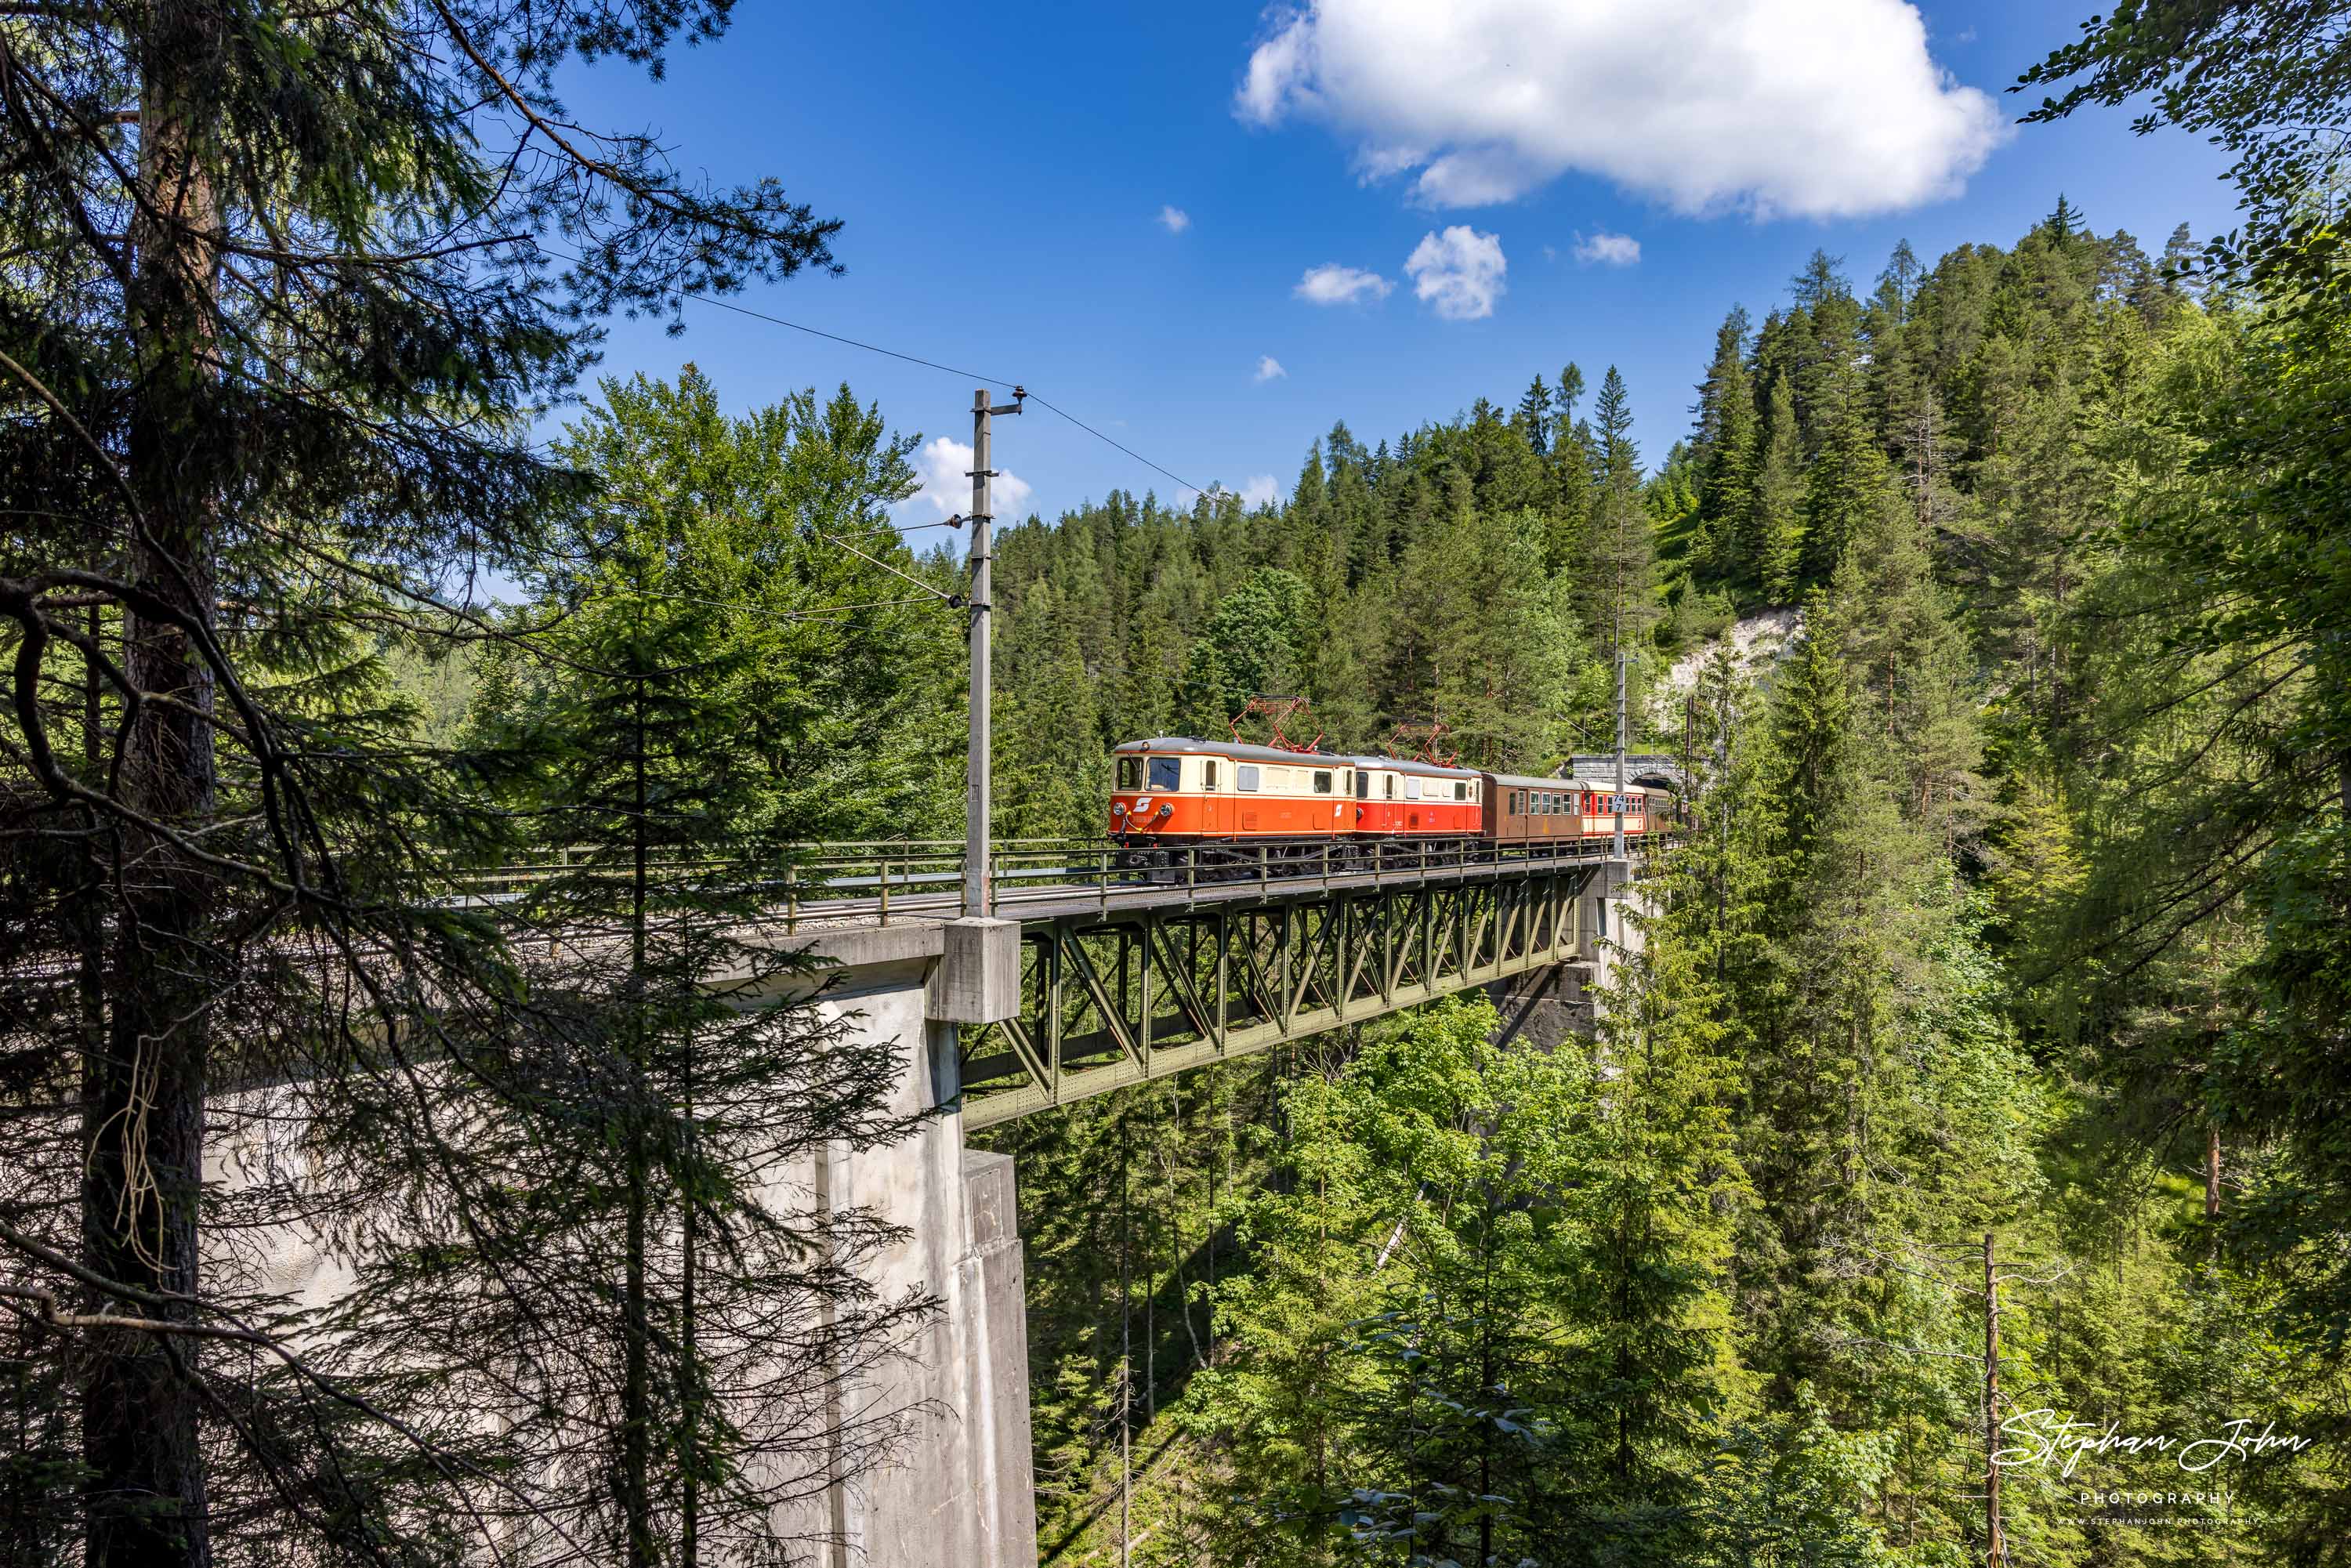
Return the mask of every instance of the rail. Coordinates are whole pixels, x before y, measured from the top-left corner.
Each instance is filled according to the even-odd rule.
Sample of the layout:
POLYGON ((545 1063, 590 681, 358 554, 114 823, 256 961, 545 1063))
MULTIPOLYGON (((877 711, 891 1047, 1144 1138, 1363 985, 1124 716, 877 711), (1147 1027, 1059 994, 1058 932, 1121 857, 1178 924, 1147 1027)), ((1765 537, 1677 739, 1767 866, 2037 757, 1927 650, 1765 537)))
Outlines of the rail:
MULTIPOLYGON (((1013 917, 1065 912, 1073 903, 1091 902, 1103 907, 1137 895, 1282 888, 1426 880, 1447 873, 1534 871, 1606 859, 1611 844, 1604 838, 1534 845, 1489 845, 1476 841, 1204 844, 1137 851, 1104 840, 1042 839, 998 841, 991 849, 989 871, 998 913, 1013 917)), ((959 908, 963 843, 958 840, 854 841, 783 845, 757 859, 671 860, 656 863, 654 873, 665 882, 693 879, 760 895, 790 931, 808 925, 938 918, 959 908)), ((464 902, 495 904, 522 898, 535 886, 567 878, 629 874, 630 862, 611 851, 563 848, 531 862, 457 873, 450 891, 464 902)))

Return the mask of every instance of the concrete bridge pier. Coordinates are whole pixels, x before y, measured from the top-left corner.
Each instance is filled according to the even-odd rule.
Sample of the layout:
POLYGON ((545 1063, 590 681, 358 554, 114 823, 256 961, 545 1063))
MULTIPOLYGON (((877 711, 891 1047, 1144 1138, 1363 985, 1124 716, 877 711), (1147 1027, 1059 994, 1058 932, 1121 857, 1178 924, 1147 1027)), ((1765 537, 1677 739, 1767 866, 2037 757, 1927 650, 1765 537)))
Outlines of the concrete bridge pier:
POLYGON ((956 1028, 995 1007, 1018 1006, 1018 926, 1008 922, 915 922, 801 935, 792 940, 831 966, 820 1006, 867 1038, 892 1042, 905 1061, 893 1108, 902 1113, 946 1109, 911 1140, 886 1149, 834 1152, 815 1175, 820 1200, 841 1208, 863 1204, 910 1233, 881 1263, 873 1282, 885 1297, 911 1290, 936 1293, 942 1309, 875 1385, 851 1389, 843 1397, 878 1409, 920 1408, 916 1433, 893 1466, 830 1489, 820 1517, 799 1522, 810 1534, 833 1537, 826 1568, 914 1564, 1029 1568, 1036 1557, 1023 1270, 1011 1159, 964 1147, 956 1028))

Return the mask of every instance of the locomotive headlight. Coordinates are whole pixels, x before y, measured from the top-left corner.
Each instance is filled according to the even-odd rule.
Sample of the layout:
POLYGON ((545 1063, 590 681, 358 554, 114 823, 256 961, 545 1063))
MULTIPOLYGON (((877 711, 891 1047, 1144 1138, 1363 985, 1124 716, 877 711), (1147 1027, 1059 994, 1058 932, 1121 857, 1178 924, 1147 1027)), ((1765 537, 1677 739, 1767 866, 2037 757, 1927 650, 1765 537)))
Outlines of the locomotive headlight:
POLYGON ((1114 816, 1124 816, 1127 812, 1127 807, 1123 803, 1114 801, 1111 809, 1114 816))

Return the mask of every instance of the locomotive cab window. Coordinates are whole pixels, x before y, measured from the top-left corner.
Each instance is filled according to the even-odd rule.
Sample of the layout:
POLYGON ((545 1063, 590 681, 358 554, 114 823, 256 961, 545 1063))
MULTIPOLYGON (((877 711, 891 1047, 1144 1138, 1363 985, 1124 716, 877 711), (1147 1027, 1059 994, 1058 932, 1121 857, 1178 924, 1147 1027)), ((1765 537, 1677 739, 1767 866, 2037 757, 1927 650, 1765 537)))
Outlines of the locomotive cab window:
POLYGON ((1244 792, 1256 792, 1259 787, 1260 771, 1258 765, 1238 764, 1236 770, 1236 786, 1238 790, 1244 792))
POLYGON ((1327 795, 1333 792, 1333 774, 1328 770, 1316 770, 1313 774, 1312 783, 1313 792, 1319 795, 1327 795))
POLYGON ((1396 782, 1396 776, 1393 774, 1384 775, 1384 798, 1388 800, 1395 800, 1397 794, 1396 782))
POLYGON ((1360 800, 1367 800, 1370 796, 1372 776, 1367 772, 1358 771, 1355 776, 1355 795, 1360 800))
POLYGON ((1420 779, 1416 776, 1405 779, 1405 797, 1408 800, 1420 799, 1422 794, 1420 779))
POLYGON ((1123 792, 1134 792, 1142 788, 1142 758, 1130 755, 1119 757, 1117 770, 1117 789, 1123 792))
POLYGON ((1455 800, 1467 800, 1468 797, 1468 786, 1467 781, 1458 780, 1455 783, 1455 800))
POLYGON ((1202 787, 1205 791, 1213 792, 1218 789, 1218 764, 1217 760, 1211 759, 1204 762, 1203 766, 1202 787))
POLYGON ((1179 787, 1181 758, 1171 757, 1155 757, 1149 759, 1149 787, 1155 790, 1176 790, 1179 787))

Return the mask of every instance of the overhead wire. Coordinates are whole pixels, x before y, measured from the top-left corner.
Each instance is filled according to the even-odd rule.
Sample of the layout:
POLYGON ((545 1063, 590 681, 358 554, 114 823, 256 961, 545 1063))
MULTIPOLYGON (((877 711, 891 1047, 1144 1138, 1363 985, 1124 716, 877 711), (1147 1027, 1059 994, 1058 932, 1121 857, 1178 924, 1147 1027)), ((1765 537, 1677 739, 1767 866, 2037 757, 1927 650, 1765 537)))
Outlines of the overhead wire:
POLYGON ((614 591, 633 596, 661 599, 742 612, 770 621, 793 622, 887 607, 933 602, 948 596, 937 590, 927 590, 925 595, 878 601, 865 601, 795 612, 771 611, 747 601, 714 600, 703 597, 616 584, 614 591))
MULTIPOLYGON (((1025 399, 1033 401, 1069 423, 1186 489, 1208 498, 1230 498, 1233 492, 1197 486, 1055 404, 1018 380, 960 368, 820 329, 706 294, 688 290, 680 297, 842 345, 971 381, 1018 388, 1025 399)), ((925 602, 919 599, 874 601, 795 613, 768 612, 749 604, 735 604, 638 589, 641 592, 721 608, 738 609, 780 620, 796 620, 884 605, 925 602)), ((963 596, 943 591, 871 556, 831 534, 818 531, 827 541, 925 590, 930 599, 958 607, 963 596)), ((550 256, 581 266, 583 259, 532 241, 534 248, 550 256)), ((902 532, 962 525, 961 518, 903 528, 902 532)))
MULTIPOLYGON (((865 351, 973 381, 1022 388, 1028 397, 1074 426, 1186 489, 1205 497, 1231 497, 1233 492, 1196 485, 1046 399, 1020 380, 967 370, 810 326, 708 294, 688 291, 680 297, 865 351)), ((549 256, 578 265, 582 260, 533 241, 535 247, 549 256)))

